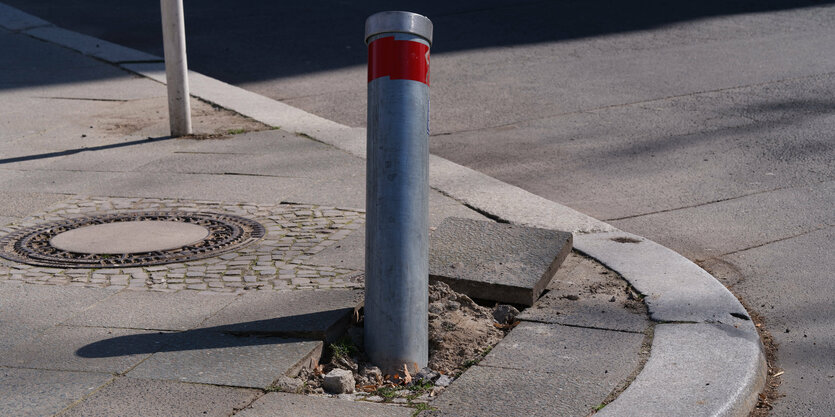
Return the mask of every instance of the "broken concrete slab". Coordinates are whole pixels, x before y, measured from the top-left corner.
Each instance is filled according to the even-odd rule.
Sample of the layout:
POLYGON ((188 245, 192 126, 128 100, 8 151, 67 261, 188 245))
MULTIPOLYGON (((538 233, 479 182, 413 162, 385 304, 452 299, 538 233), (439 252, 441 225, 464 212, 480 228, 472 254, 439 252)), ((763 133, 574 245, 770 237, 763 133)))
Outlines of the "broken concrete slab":
POLYGON ((322 290, 318 291, 263 291, 247 293, 210 318, 200 326, 205 329, 210 328, 228 333, 310 339, 333 341, 342 335, 350 323, 351 315, 362 300, 362 290, 322 290))
POLYGON ((249 407, 235 414, 240 417, 318 417, 327 415, 345 417, 396 417, 401 416, 405 417, 413 415, 415 409, 384 404, 379 404, 368 402, 350 401, 332 398, 324 398, 275 392, 267 394, 257 400, 249 407))
POLYGON ((161 379, 241 387, 266 388, 282 375, 296 376, 302 367, 313 367, 320 359, 323 345, 322 341, 306 341, 273 337, 263 337, 251 336, 241 337, 203 329, 171 334, 165 334, 148 337, 158 337, 167 348, 155 354, 126 374, 130 377, 149 379, 161 379))
POLYGON ((3 387, 3 395, 0 395, 0 415, 8 416, 35 417, 55 414, 74 402, 93 392, 112 379, 114 375, 103 373, 79 372, 73 372, 0 367, 0 387, 3 387))
POLYGON ((161 417, 176 416, 194 416, 225 417, 233 414, 235 410, 245 407, 261 394, 258 390, 223 387, 201 384, 194 384, 171 381, 150 380, 121 377, 96 392, 88 398, 61 414, 60 417, 89 416, 157 416, 161 417))
POLYGON ((582 328, 550 324, 523 322, 515 328, 481 361, 480 365, 506 369, 521 369, 558 374, 596 375, 592 380, 596 386, 587 386, 602 399, 620 382, 626 379, 639 365, 639 356, 644 338, 644 334, 616 331, 582 328))
POLYGON ((572 248, 572 233, 459 218, 447 218, 430 237, 430 279, 445 282, 455 290, 476 298, 530 306, 538 299, 572 248))
POLYGON ((616 273, 591 259, 573 252, 567 258, 549 285, 548 290, 535 304, 516 317, 520 320, 604 329, 637 332, 643 332, 649 324, 645 305, 639 300, 640 296, 629 287, 627 282, 619 277, 616 273))

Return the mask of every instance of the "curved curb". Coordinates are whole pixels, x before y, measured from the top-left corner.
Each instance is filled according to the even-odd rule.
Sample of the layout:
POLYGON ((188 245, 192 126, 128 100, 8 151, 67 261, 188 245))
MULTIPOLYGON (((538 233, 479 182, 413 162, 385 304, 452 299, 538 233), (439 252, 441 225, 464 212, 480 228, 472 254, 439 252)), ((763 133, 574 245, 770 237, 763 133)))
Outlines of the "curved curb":
MULTIPOLYGON (((569 208, 432 154, 430 158, 430 186, 474 209, 511 223, 574 232, 576 248, 619 273, 639 291, 645 295, 651 318, 658 322, 650 356, 641 373, 623 393, 597 414, 604 416, 745 416, 752 410, 765 383, 766 367, 764 353, 756 330, 739 301, 715 278, 676 252, 641 237, 623 232, 608 224, 569 208)), ((359 157, 365 158, 365 129, 345 126, 282 103, 191 71, 189 75, 192 95, 267 124, 308 136, 359 157)), ((41 19, 0 3, 0 27, 72 49, 165 84, 165 73, 161 58, 57 27, 41 19)))

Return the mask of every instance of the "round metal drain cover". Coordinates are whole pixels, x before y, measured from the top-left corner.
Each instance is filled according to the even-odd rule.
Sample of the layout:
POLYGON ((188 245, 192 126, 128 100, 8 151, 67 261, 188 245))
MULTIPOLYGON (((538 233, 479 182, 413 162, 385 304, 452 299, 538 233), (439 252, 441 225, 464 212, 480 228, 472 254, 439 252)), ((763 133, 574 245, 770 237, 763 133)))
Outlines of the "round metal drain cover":
POLYGON ((252 220, 232 215, 202 212, 158 211, 120 213, 83 217, 46 223, 19 230, 0 239, 0 257, 22 263, 43 266, 69 268, 132 267, 167 264, 211 257, 252 243, 265 235, 264 226, 252 220))

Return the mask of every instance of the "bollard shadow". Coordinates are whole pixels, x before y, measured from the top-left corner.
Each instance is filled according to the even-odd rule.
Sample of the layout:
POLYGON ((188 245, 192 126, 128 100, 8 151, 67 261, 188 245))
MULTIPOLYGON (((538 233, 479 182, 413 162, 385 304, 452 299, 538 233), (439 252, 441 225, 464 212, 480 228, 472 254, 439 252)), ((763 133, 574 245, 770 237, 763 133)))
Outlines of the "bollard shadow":
POLYGON ((66 150, 14 157, 0 159, 0 165, 44 159, 72 155, 84 152, 91 152, 133 146, 174 139, 176 138, 168 135, 163 137, 150 138, 119 143, 104 145, 71 149, 66 150))
POLYGON ((334 315, 347 315, 352 309, 333 310, 218 326, 201 328, 178 332, 168 332, 148 333, 120 336, 91 343, 76 350, 76 355, 83 358, 103 358, 130 355, 181 351, 222 349, 232 347, 269 345, 292 343, 304 340, 322 340, 326 338, 326 330, 310 330, 317 324, 333 322, 334 315))

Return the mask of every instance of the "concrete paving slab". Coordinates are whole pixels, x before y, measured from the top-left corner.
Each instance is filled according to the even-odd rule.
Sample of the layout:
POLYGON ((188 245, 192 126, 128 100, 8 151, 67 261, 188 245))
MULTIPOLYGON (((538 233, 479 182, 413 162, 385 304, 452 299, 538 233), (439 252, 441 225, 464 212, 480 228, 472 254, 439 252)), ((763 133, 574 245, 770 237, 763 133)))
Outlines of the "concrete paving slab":
POLYGON ((333 341, 342 335, 350 321, 351 314, 363 299, 362 291, 354 290, 324 290, 320 291, 263 291, 246 293, 200 325, 203 328, 226 332, 292 337, 333 341))
POLYGON ((705 271, 690 261, 669 249, 642 237, 622 232, 610 232, 577 236, 575 243, 576 249, 594 258, 608 267, 617 271, 639 291, 646 296, 644 299, 652 319, 658 321, 716 322, 742 326, 753 329, 753 325, 745 310, 736 298, 718 281, 705 271))
POLYGON ((138 196, 223 201, 246 201, 258 203, 273 203, 277 201, 294 202, 352 208, 363 208, 365 199, 364 181, 358 178, 316 179, 243 175, 227 173, 221 175, 133 172, 30 171, 20 170, 0 171, 0 188, 9 191, 30 191, 35 187, 46 192, 65 192, 77 194, 134 197, 138 196))
POLYGON ((443 392, 431 405, 438 411, 422 412, 421 416, 451 416, 462 417, 467 416, 480 417, 493 416, 497 417, 512 416, 554 416, 587 415, 609 394, 588 396, 594 390, 588 389, 584 380, 571 374, 563 375, 526 370, 494 368, 477 365, 469 369, 443 392), (524 393, 524 395, 506 395, 509 393, 524 393))
POLYGON ((345 417, 365 417, 412 416, 414 409, 392 405, 353 401, 330 398, 324 398, 276 392, 267 394, 257 400, 250 406, 239 412, 235 416, 248 417, 315 417, 329 415, 345 417))
POLYGON ((260 391, 248 389, 240 389, 200 384, 193 384, 168 381, 148 380, 122 377, 115 380, 80 403, 60 414, 61 417, 83 416, 88 417, 99 416, 103 417, 110 416, 154 416, 158 417, 181 416, 190 416, 201 417, 205 416, 226 417, 232 415, 235 410, 245 407, 260 395, 260 391))
POLYGON ((72 372, 26 369, 0 367, 0 387, 3 387, 3 395, 0 395, 0 414, 9 416, 36 417, 55 414, 74 402, 93 392, 113 378, 111 374, 83 372, 72 372))
POLYGON ((11 350, 16 346, 24 343, 34 338, 38 335, 37 331, 43 329, 34 329, 28 326, 16 324, 5 320, 4 318, 0 317, 0 332, 2 332, 3 336, 0 340, 0 351, 6 352, 11 350))
POLYGON ((478 365, 506 369, 518 369, 552 373, 560 375, 578 375, 590 381, 586 387, 600 398, 604 398, 619 383, 625 380, 639 365, 639 356, 644 336, 643 334, 527 322, 523 322, 513 329, 478 365))
POLYGON ((42 211, 48 207, 69 197, 65 194, 35 193, 12 193, 0 191, 0 217, 6 216, 10 217, 19 218, 25 217, 33 213, 42 211))
POLYGON ((569 233, 468 219, 448 218, 430 236, 430 278, 445 282, 456 291, 465 293, 471 297, 516 304, 531 305, 538 299, 571 249, 572 235, 569 233))
POLYGON ((156 353, 128 373, 129 377, 149 379, 161 379, 241 387, 266 388, 282 375, 295 376, 303 366, 312 368, 318 361, 322 351, 323 343, 319 341, 306 341, 274 337, 236 336, 215 331, 199 330, 170 335, 161 335, 164 339, 164 344, 169 347, 164 351, 156 353))
POLYGON ((236 295, 190 291, 164 292, 124 290, 111 298, 99 303, 67 321, 66 324, 80 326, 114 327, 138 329, 173 330, 186 330, 196 327, 213 314, 235 300, 236 295))
POLYGON ((573 300, 556 294, 548 293, 537 301, 535 305, 526 310, 516 318, 525 321, 560 324, 630 332, 643 332, 649 324, 646 316, 638 311, 628 310, 623 304, 610 302, 608 296, 604 298, 592 297, 585 297, 578 300, 573 300))
POLYGON ((597 414, 602 417, 611 416, 702 416, 707 415, 746 416, 757 402, 757 396, 765 382, 765 361, 759 338, 755 330, 738 328, 724 324, 662 324, 656 326, 650 358, 639 375, 621 395, 597 414))
POLYGON ((614 272, 588 258, 572 252, 560 268, 548 287, 548 291, 532 306, 516 317, 520 320, 604 329, 637 332, 643 332, 649 324, 646 310, 641 301, 631 299, 626 281, 616 277, 614 272))
POLYGON ((56 326, 5 352, 0 358, 0 365, 14 367, 71 371, 99 372, 116 374, 126 371, 140 362, 161 346, 160 340, 148 338, 125 338, 121 336, 152 334, 134 330, 82 327, 56 326), (78 350, 97 342, 112 339, 114 343, 98 344, 107 347, 107 351, 96 351, 96 349, 87 349, 81 357, 78 350), (147 346, 136 346, 134 342, 148 342, 147 346), (126 343, 129 339, 133 343, 126 343))
POLYGON ((3 321, 30 328, 34 333, 68 320, 100 302, 115 294, 117 290, 113 289, 83 288, 77 287, 4 283, 0 288, 0 317, 3 321))

